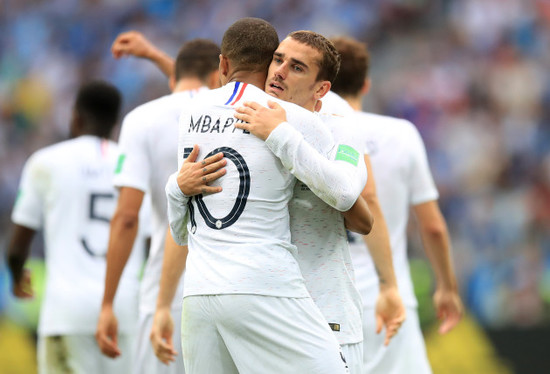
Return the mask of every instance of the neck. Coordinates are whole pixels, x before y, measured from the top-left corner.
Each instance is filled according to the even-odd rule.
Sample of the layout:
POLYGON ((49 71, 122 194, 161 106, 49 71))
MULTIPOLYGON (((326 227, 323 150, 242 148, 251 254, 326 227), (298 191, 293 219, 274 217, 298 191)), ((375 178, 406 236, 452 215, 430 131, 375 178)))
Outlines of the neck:
POLYGON ((355 111, 360 111, 362 108, 362 96, 360 95, 356 95, 358 96, 342 96, 355 111))
POLYGON ((205 85, 200 79, 192 77, 188 78, 183 78, 178 81, 175 86, 173 90, 173 92, 179 92, 197 89, 205 85))
POLYGON ((263 91, 265 87, 266 76, 266 72, 256 72, 242 71, 238 71, 231 74, 228 78, 227 83, 239 81, 245 83, 253 85, 259 88, 263 91))

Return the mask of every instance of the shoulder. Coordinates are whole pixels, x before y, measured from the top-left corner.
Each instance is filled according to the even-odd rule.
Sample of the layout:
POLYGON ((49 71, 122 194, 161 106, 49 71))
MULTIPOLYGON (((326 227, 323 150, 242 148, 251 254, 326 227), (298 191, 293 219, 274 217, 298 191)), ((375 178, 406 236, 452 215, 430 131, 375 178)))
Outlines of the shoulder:
POLYGON ((178 115, 182 108, 186 103, 191 101, 192 97, 190 95, 183 93, 176 93, 167 95, 140 105, 128 113, 123 120, 123 128, 146 128, 161 121, 171 120, 173 119, 177 120, 178 115))

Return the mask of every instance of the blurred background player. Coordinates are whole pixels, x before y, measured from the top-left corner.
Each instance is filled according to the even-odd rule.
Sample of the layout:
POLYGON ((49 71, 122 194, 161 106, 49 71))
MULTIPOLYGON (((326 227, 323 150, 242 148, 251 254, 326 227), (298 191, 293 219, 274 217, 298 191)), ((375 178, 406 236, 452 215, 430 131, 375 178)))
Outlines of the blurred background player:
POLYGON ((15 226, 8 252, 8 262, 13 276, 13 292, 17 297, 26 298, 33 296, 29 275, 23 269, 35 231, 44 228, 46 266, 47 270, 46 289, 42 306, 38 334, 38 360, 40 373, 130 373, 132 361, 132 335, 137 322, 138 273, 145 254, 143 233, 138 233, 134 251, 120 281, 121 290, 116 299, 116 312, 121 318, 119 344, 124 357, 117 360, 109 360, 101 354, 94 341, 94 327, 98 318, 105 274, 105 255, 107 250, 109 221, 113 215, 117 193, 112 183, 112 174, 119 156, 118 146, 108 138, 117 121, 121 100, 118 90, 109 84, 102 82, 91 82, 81 87, 77 95, 70 126, 71 139, 39 150, 29 158, 23 171, 19 193, 12 216, 15 226))
POLYGON ((371 83, 368 77, 369 55, 365 45, 351 38, 341 37, 332 40, 342 57, 342 66, 331 91, 339 95, 328 94, 324 103, 329 112, 334 105, 342 107, 345 99, 361 125, 359 136, 365 138, 365 148, 369 149, 373 172, 376 179, 378 195, 390 234, 394 265, 400 291, 407 309, 407 319, 388 347, 383 347, 383 338, 375 334, 374 305, 378 291, 378 282, 372 260, 365 250, 365 243, 370 246, 369 238, 350 233, 350 244, 357 283, 363 299, 364 311, 363 317, 365 373, 431 373, 419 324, 416 301, 410 276, 406 249, 407 239, 406 232, 410 206, 416 217, 426 252, 436 276, 437 286, 433 301, 437 315, 442 321, 439 331, 445 333, 452 329, 460 320, 463 310, 450 257, 450 241, 445 222, 437 203, 438 194, 430 172, 425 149, 421 138, 413 124, 405 120, 361 112, 361 102, 363 95, 367 94, 371 83))
MULTIPOLYGON (((167 70, 174 71, 169 83, 174 93, 137 107, 124 118, 120 138, 121 153, 115 176, 115 184, 120 190, 118 204, 112 221, 107 262, 107 270, 101 314, 97 326, 96 339, 103 353, 110 357, 116 357, 121 354, 117 341, 117 319, 113 310, 113 299, 119 288, 119 280, 132 249, 138 225, 138 215, 145 193, 150 193, 153 211, 153 232, 151 249, 144 272, 140 290, 139 307, 139 332, 136 342, 136 355, 133 373, 183 373, 182 359, 176 360, 175 364, 167 366, 158 361, 153 352, 149 339, 158 290, 168 223, 166 210, 167 204, 164 189, 168 176, 177 169, 178 115, 190 99, 200 92, 219 86, 218 67, 220 49, 213 41, 196 39, 185 43, 181 48, 176 59, 174 68, 164 65, 167 70)), ((134 55, 160 61, 153 56, 141 54, 139 47, 145 40, 139 33, 131 32, 120 35, 112 46, 113 56, 134 55)), ((181 300, 178 296, 173 303, 172 308, 177 331, 181 320, 181 300)), ((173 349, 181 352, 180 335, 174 336, 173 349)), ((183 295, 183 279, 179 281, 178 295, 183 295)), ((181 255, 186 256, 187 248, 181 248, 181 255)), ((169 245, 175 245, 169 237, 169 245)), ((171 342, 172 336, 164 336, 171 342)))

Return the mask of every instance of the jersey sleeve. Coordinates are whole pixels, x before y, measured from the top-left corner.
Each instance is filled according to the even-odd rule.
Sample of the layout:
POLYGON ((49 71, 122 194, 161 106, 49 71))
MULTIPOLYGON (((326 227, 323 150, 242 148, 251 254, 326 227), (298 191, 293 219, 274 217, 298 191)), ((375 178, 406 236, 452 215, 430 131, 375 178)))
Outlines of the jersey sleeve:
POLYGON ((361 133, 355 125, 349 122, 348 116, 344 118, 338 118, 333 126, 331 126, 332 132, 336 145, 333 149, 330 159, 337 163, 342 170, 347 173, 348 178, 354 182, 353 187, 358 195, 363 191, 367 181, 367 170, 364 159, 364 155, 369 153, 366 144, 365 140, 361 133))
POLYGON ((43 227, 43 203, 44 199, 43 190, 44 183, 49 179, 49 172, 40 162, 36 154, 27 161, 24 167, 18 192, 12 215, 12 221, 16 224, 37 230, 43 227))
POLYGON ((433 179, 429 166, 426 152, 424 144, 418 131, 414 125, 410 124, 411 129, 409 138, 407 141, 411 150, 411 165, 408 185, 411 185, 410 194, 410 200, 412 205, 416 205, 430 201, 437 200, 438 196, 438 192, 433 179))
POLYGON ((145 127, 138 121, 143 120, 134 111, 124 119, 119 140, 120 153, 118 162, 115 170, 114 183, 116 187, 131 187, 146 192, 148 188, 151 169, 150 158, 146 156, 149 150, 147 144, 147 135, 145 132, 145 127))
POLYGON ((167 198, 168 207, 167 212, 169 225, 172 236, 177 244, 181 246, 183 245, 187 245, 188 233, 187 229, 188 215, 188 205, 189 198, 183 194, 177 183, 177 172, 170 176, 166 185, 165 190, 167 198))
MULTIPOLYGON (((297 178, 308 186, 312 192, 329 205, 340 211, 346 211, 350 209, 357 199, 365 185, 360 186, 360 182, 355 176, 355 168, 359 162, 358 154, 348 155, 356 158, 355 165, 335 159, 338 151, 335 147, 335 142, 327 128, 317 116, 313 115, 309 121, 302 118, 289 118, 290 121, 298 121, 291 124, 287 123, 280 124, 270 135, 266 141, 266 145, 281 161, 284 166, 297 178)), ((341 152, 346 153, 346 149, 342 148, 341 152)))

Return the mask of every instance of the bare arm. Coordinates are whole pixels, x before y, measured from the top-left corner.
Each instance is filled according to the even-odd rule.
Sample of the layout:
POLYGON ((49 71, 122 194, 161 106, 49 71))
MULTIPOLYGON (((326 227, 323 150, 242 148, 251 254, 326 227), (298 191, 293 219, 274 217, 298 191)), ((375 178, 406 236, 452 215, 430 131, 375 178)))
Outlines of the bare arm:
POLYGON ((19 298, 30 298, 33 296, 33 292, 30 281, 30 273, 24 269, 24 265, 29 256, 32 240, 35 234, 35 230, 21 225, 15 224, 14 229, 8 249, 7 256, 7 260, 8 266, 11 272, 13 283, 13 295, 19 298))
POLYGON ((160 282, 160 286, 154 318, 150 338, 155 354, 159 360, 166 364, 175 360, 177 352, 174 348, 172 339, 173 333, 173 320, 170 312, 172 303, 181 277, 184 271, 188 250, 188 246, 179 246, 172 237, 168 228, 164 250, 163 264, 160 282))
POLYGON ((381 331, 383 323, 386 327, 386 336, 385 345, 388 345, 390 340, 397 332, 405 318, 406 312, 401 298, 399 294, 393 264, 389 234, 380 204, 377 196, 374 175, 369 157, 365 154, 365 163, 367 167, 369 177, 362 195, 366 200, 374 218, 375 223, 369 235, 363 237, 374 263, 377 274, 379 279, 380 291, 376 306, 377 334, 381 331))
POLYGON ((104 294, 99 319, 95 336, 102 353, 113 358, 120 355, 117 342, 117 321, 113 311, 113 302, 122 273, 130 255, 138 231, 139 213, 144 196, 144 192, 140 190, 128 187, 121 188, 116 210, 110 224, 110 234, 107 255, 107 263, 104 294))
POLYGON ((414 205, 413 210, 418 222, 421 235, 426 253, 434 271, 436 277, 437 287, 434 297, 434 304, 438 318, 443 321, 438 332, 443 334, 451 330, 461 319, 463 312, 463 306, 458 292, 458 288, 456 279, 452 264, 450 253, 451 248, 449 236, 445 220, 436 201, 430 201, 422 204, 414 205))
POLYGON ((363 197, 359 195, 359 197, 351 209, 343 213, 342 214, 344 218, 346 228, 351 231, 364 235, 369 234, 372 229, 374 220, 371 212, 367 203, 363 197))
POLYGON ((169 78, 174 75, 174 59, 156 47, 142 34, 136 31, 130 31, 119 34, 113 43, 111 49, 113 56, 117 59, 127 56, 133 56, 150 60, 169 78))

